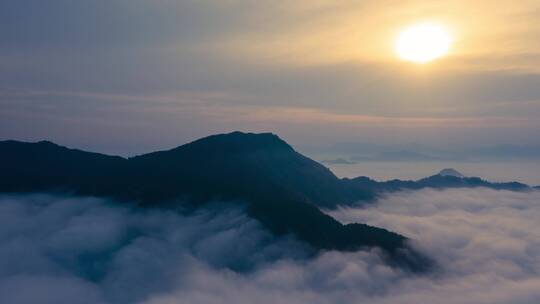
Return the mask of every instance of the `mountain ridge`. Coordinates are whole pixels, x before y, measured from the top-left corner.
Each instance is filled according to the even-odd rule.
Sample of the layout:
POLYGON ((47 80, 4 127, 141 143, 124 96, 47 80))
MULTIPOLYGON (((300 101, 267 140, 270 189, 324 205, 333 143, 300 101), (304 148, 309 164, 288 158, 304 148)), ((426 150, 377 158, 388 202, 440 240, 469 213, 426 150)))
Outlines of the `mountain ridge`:
POLYGON ((537 188, 518 182, 491 182, 478 177, 472 177, 436 174, 434 175, 417 180, 404 180, 396 179, 384 181, 377 181, 365 176, 361 176, 354 178, 348 180, 364 188, 370 189, 374 191, 375 195, 387 192, 393 192, 405 190, 417 190, 427 188, 441 189, 452 188, 474 188, 483 187, 497 190, 520 191, 529 191, 537 188))
MULTIPOLYGON (((300 199, 308 200, 317 207, 333 209, 341 205, 349 205, 364 201, 373 201, 380 193, 410 189, 435 188, 484 187, 501 190, 521 191, 540 188, 540 186, 532 187, 522 183, 516 182, 493 183, 477 177, 466 177, 453 168, 442 169, 439 173, 417 180, 402 180, 396 179, 384 181, 377 181, 365 176, 339 179, 326 167, 298 153, 288 144, 276 135, 272 133, 245 133, 237 131, 231 133, 211 135, 168 150, 157 151, 125 158, 120 156, 115 156, 69 148, 45 140, 32 143, 13 140, 0 141, 0 149, 5 149, 6 145, 21 147, 29 147, 22 153, 28 155, 36 147, 43 148, 49 152, 53 149, 62 150, 72 156, 76 154, 84 154, 88 157, 93 156, 97 158, 90 162, 85 161, 81 163, 92 165, 83 168, 91 172, 96 169, 103 169, 103 164, 107 159, 109 165, 113 160, 117 162, 116 166, 125 166, 125 163, 134 162, 148 162, 155 158, 165 158, 174 159, 189 149, 193 149, 192 154, 208 151, 212 151, 211 146, 219 145, 222 149, 214 151, 213 156, 227 153, 228 157, 235 154, 244 157, 248 154, 250 158, 259 151, 273 151, 275 157, 279 158, 279 152, 288 152, 296 157, 292 159, 278 159, 282 161, 302 162, 304 166, 314 168, 317 174, 310 172, 304 172, 300 179, 316 176, 320 178, 300 187, 302 193, 296 193, 300 199), (313 191, 313 188, 324 188, 319 191, 313 191), (222 140, 227 137, 227 142, 222 140)), ((284 168, 275 168, 274 173, 276 179, 282 179, 287 183, 287 177, 279 176, 277 172, 284 168)), ((71 159, 68 155, 65 159, 69 165, 71 159)), ((170 170, 160 166, 159 170, 170 170)), ((133 171, 129 174, 139 175, 133 171)), ((11 163, 8 158, 6 163, 11 163)), ((47 157, 47 154, 39 156, 47 157)))

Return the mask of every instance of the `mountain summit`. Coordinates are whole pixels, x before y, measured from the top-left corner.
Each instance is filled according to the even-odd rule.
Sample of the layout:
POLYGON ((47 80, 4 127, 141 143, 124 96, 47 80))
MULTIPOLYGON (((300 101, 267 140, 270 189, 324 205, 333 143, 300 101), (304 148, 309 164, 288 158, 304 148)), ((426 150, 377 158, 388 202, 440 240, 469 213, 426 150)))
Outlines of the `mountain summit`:
POLYGON ((465 176, 456 170, 452 168, 446 168, 442 170, 436 175, 445 176, 451 176, 460 178, 464 178, 465 176))
POLYGON ((276 135, 269 133, 250 133, 234 132, 206 137, 170 150, 151 153, 129 159, 130 167, 135 170, 131 173, 143 181, 148 175, 159 176, 175 184, 173 188, 168 182, 151 185, 161 189, 145 189, 148 185, 141 185, 142 193, 138 197, 146 197, 148 193, 169 194, 169 197, 151 197, 151 199, 169 199, 180 193, 188 193, 195 194, 196 198, 204 201, 212 198, 231 199, 250 197, 254 192, 285 193, 290 197, 324 208, 333 208, 339 205, 374 198, 373 194, 368 190, 348 187, 326 167, 299 153, 276 135))

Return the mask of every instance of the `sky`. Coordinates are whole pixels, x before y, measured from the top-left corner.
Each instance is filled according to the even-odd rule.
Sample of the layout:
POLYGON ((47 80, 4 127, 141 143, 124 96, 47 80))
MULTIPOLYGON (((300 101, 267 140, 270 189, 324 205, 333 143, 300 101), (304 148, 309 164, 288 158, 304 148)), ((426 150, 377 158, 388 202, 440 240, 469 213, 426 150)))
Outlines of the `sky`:
POLYGON ((540 3, 536 1, 380 1, 233 1, 171 1, 115 0, 71 1, 9 0, 0 2, 0 138, 33 141, 48 139, 64 145, 112 154, 131 155, 177 146, 207 135, 233 131, 274 132, 302 151, 320 151, 347 143, 365 143, 382 146, 395 145, 419 145, 435 149, 484 149, 505 145, 533 153, 540 145, 540 39, 540 3), (394 43, 399 32, 411 24, 428 21, 443 24, 452 34, 454 42, 448 55, 428 64, 420 65, 402 61, 395 54, 394 43))

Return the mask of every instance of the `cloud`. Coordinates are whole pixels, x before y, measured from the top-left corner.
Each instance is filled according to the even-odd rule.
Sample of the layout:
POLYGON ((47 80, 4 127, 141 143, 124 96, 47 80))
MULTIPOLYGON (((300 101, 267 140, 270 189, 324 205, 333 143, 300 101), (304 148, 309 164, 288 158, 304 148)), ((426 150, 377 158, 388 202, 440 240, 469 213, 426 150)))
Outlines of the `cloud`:
POLYGON ((133 210, 93 198, 69 198, 43 195, 7 196, 0 197, 0 303, 127 303, 161 304, 178 303, 345 303, 505 303, 534 303, 540 299, 540 235, 536 224, 540 216, 540 192, 519 193, 484 189, 454 189, 441 191, 429 190, 397 193, 382 199, 376 204, 364 209, 339 209, 331 214, 344 222, 360 221, 389 228, 414 238, 418 247, 432 255, 439 263, 440 269, 428 275, 416 276, 389 267, 382 262, 376 250, 352 253, 326 252, 307 260, 311 250, 290 238, 274 238, 239 209, 214 206, 190 215, 154 210, 133 210))
POLYGON ((244 215, 238 208, 211 208, 186 216, 164 211, 136 211, 113 205, 103 200, 87 198, 68 198, 43 195, 28 196, 3 196, 0 200, 0 303, 131 303, 142 300, 149 295, 169 290, 180 282, 192 279, 192 273, 197 269, 206 267, 218 273, 223 269, 230 271, 245 271, 272 261, 301 258, 311 253, 309 248, 289 238, 275 238, 261 228, 259 224, 244 215))
MULTIPOLYGON (((540 233, 536 227, 540 212, 540 192, 513 192, 484 189, 456 189, 440 191, 428 189, 422 191, 397 193, 380 200, 376 206, 365 209, 341 209, 331 214, 344 222, 360 221, 398 231, 418 241, 417 245, 435 257, 443 268, 441 276, 424 286, 415 286, 418 302, 457 303, 531 303, 539 300, 540 275, 540 233)), ((406 304, 407 296, 401 297, 406 304)))

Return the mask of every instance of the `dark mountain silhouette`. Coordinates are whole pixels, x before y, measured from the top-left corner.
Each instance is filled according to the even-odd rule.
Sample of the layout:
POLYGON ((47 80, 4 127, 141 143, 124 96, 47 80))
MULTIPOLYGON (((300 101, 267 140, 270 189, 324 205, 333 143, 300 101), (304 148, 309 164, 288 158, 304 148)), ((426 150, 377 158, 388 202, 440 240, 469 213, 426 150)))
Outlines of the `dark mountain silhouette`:
POLYGON ((246 207, 248 213, 277 235, 290 233, 318 249, 354 250, 374 246, 382 248, 392 257, 391 261, 406 265, 413 269, 420 269, 428 265, 427 259, 407 249, 405 237, 387 230, 362 224, 343 225, 331 217, 320 211, 318 207, 333 207, 337 204, 349 204, 356 201, 373 199, 374 194, 371 190, 347 181, 343 182, 324 166, 296 152, 293 148, 273 134, 235 133, 210 136, 170 150, 147 154, 127 159, 70 149, 49 142, 27 143, 12 141, 0 142, 0 170, 3 176, 0 180, 0 192, 8 193, 33 192, 63 192, 112 198, 122 201, 134 202, 141 206, 165 208, 197 208, 211 201, 238 202, 246 207))
MULTIPOLYGON (((287 192, 287 196, 312 203, 317 206, 330 207, 340 203, 346 203, 374 198, 372 192, 344 188, 341 182, 330 170, 318 163, 296 152, 292 147, 275 135, 269 133, 263 134, 254 134, 235 132, 230 134, 210 136, 168 151, 157 152, 135 157, 129 160, 133 175, 138 175, 142 180, 151 176, 167 177, 165 183, 150 183, 150 187, 156 187, 160 189, 137 189, 141 192, 136 197, 144 197, 146 193, 168 194, 165 189, 175 189, 170 197, 176 197, 178 193, 190 192, 195 198, 204 201, 212 198, 225 199, 243 197, 255 189, 277 192, 287 192), (174 187, 167 184, 168 182, 174 183, 174 187), (199 190, 198 185, 206 185, 199 190)), ((162 200, 169 197, 157 197, 162 200)))
POLYGON ((2 173, 2 179, 0 179, 0 191, 7 192, 67 191, 101 195, 113 191, 120 182, 123 172, 127 167, 127 160, 123 158, 66 148, 47 141, 43 141, 36 143, 27 143, 15 141, 2 141, 0 145, 0 169, 2 173))

